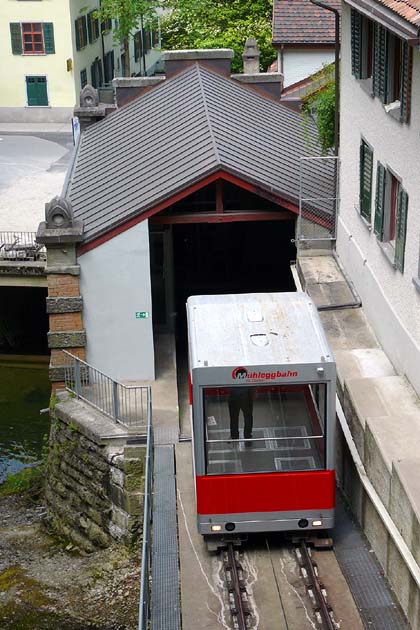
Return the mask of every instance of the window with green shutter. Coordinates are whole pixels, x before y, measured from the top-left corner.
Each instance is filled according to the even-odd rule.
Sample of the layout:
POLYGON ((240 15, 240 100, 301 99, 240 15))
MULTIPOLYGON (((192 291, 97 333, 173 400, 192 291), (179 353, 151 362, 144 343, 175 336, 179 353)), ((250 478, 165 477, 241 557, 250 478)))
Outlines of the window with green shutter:
POLYGON ((384 104, 387 98, 388 82, 388 33, 384 27, 376 23, 374 29, 374 41, 373 86, 374 95, 378 97, 384 104))
POLYGON ((12 54, 17 55, 21 55, 23 51, 22 42, 22 37, 21 26, 19 22, 17 23, 10 23, 11 44, 12 50, 12 54))
POLYGON ((84 15, 76 19, 75 24, 76 50, 80 50, 86 46, 88 42, 87 37, 87 20, 85 15, 84 15))
POLYGON ((46 54, 55 54, 54 28, 53 23, 48 22, 44 22, 42 26, 43 27, 44 49, 46 54))
POLYGON ((377 168, 376 191, 374 226, 374 231, 379 240, 382 240, 383 236, 383 224, 384 218, 385 198, 386 176, 386 168, 378 161, 377 168))
POLYGON ((36 107, 47 106, 49 105, 48 101, 47 82, 46 76, 26 76, 27 98, 27 103, 29 107, 36 107))
POLYGON ((404 189, 400 187, 398 198, 396 221, 395 228, 395 265, 398 270, 402 272, 404 271, 404 265, 405 249, 407 225, 408 195, 404 189))
POLYGON ((371 221, 371 211, 372 189, 373 157, 373 151, 369 145, 364 141, 362 140, 360 147, 360 213, 364 219, 370 223, 371 221))
POLYGON ((403 42, 402 49, 402 61, 401 78, 400 101, 400 120, 403 122, 409 122, 410 118, 411 100, 412 70, 412 47, 407 44, 407 42, 403 42))
POLYGON ((354 9, 351 9, 351 51, 352 73, 357 79, 361 79, 362 69, 362 17, 360 13, 354 9))

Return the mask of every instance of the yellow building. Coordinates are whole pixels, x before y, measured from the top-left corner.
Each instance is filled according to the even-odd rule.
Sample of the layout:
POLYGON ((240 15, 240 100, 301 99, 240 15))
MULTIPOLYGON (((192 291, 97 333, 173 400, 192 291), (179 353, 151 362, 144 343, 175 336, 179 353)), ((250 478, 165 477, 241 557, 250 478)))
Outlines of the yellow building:
MULTIPOLYGON (((113 40, 112 21, 100 24, 93 14, 99 5, 99 0, 40 0, 36 2, 17 0, 0 0, 0 56, 3 80, 3 87, 0 93, 0 122, 64 122, 70 120, 74 106, 78 102, 80 90, 87 82, 99 88, 111 83, 113 77, 122 75, 122 47, 113 40)), ((139 29, 130 42, 130 66, 132 75, 141 74, 151 74, 159 59, 160 32, 139 29)))

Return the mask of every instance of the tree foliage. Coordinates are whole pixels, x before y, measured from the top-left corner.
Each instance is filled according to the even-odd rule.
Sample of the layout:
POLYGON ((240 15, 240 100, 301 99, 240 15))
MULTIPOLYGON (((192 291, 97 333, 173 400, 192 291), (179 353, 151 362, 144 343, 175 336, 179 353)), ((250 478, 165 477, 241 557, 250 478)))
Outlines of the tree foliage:
POLYGON ((302 111, 305 122, 312 118, 317 126, 319 142, 323 156, 334 146, 335 114, 335 83, 333 75, 333 66, 328 66, 319 72, 314 78, 313 86, 302 99, 302 111))
POLYGON ((152 25, 156 17, 156 9, 161 3, 157 0, 101 0, 99 9, 96 12, 96 16, 102 21, 113 19, 117 21, 117 26, 113 29, 114 39, 121 42, 124 46, 125 58, 124 76, 130 76, 129 40, 139 28, 139 23, 141 19, 144 26, 152 25))
POLYGON ((242 71, 242 55, 245 42, 248 37, 255 37, 261 52, 261 69, 266 70, 275 58, 276 54, 271 42, 272 38, 272 0, 163 0, 163 4, 167 10, 162 20, 162 32, 163 48, 168 49, 232 48, 235 52, 232 68, 234 72, 242 71))

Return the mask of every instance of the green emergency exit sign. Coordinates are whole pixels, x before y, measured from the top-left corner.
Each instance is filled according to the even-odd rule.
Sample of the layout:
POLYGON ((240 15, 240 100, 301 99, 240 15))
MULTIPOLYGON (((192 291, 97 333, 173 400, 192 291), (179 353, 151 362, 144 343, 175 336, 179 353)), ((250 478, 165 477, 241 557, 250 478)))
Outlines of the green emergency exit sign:
POLYGON ((140 311, 142 312, 137 312, 135 313, 136 319, 145 319, 149 318, 149 312, 145 311, 140 311))

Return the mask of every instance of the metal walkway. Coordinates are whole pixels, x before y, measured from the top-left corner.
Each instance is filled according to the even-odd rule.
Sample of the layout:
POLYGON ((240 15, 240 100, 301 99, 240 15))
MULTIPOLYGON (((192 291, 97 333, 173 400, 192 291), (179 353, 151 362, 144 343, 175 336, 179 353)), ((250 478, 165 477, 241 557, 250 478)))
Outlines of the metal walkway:
POLYGON ((176 492, 174 450, 174 445, 156 445, 154 458, 154 499, 153 522, 152 575, 151 630, 179 630, 180 626, 179 575, 176 505, 176 492))
POLYGON ((337 494, 336 527, 334 531, 334 548, 336 557, 349 586, 365 626, 370 630, 408 630, 410 627, 392 596, 392 592, 385 579, 381 568, 374 554, 369 552, 369 545, 359 528, 352 519, 339 493, 337 494))

